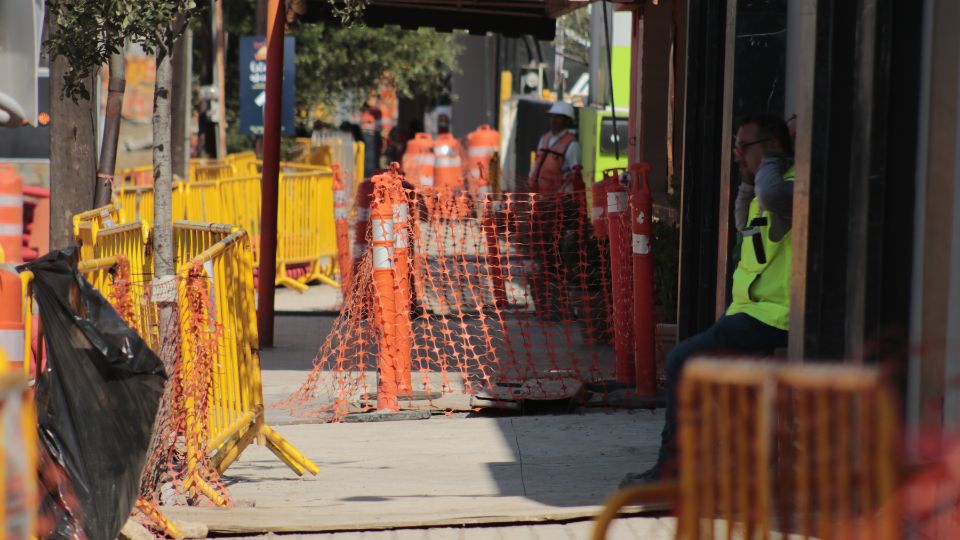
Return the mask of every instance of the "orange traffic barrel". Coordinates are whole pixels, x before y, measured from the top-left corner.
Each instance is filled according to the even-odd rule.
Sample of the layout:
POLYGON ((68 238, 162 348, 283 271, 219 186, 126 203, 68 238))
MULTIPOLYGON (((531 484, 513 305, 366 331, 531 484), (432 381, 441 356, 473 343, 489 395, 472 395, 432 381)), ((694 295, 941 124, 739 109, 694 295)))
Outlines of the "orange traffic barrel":
POLYGON ((489 170, 491 157, 499 150, 500 137, 497 130, 486 124, 482 124, 474 131, 467 135, 468 175, 468 180, 471 194, 478 195, 480 173, 479 166, 483 166, 484 170, 489 170))
POLYGON ((406 149, 402 159, 402 168, 408 181, 418 187, 432 187, 434 183, 434 167, 435 159, 433 153, 433 139, 430 134, 421 132, 408 141, 406 149))
POLYGON ((463 169, 461 157, 461 146, 458 140, 449 133, 439 134, 434 143, 433 152, 436 159, 434 169, 434 177, 436 186, 440 188, 446 188, 454 190, 463 190, 463 169))
POLYGON ((9 165, 0 165, 0 245, 5 255, 5 261, 13 263, 22 262, 23 230, 23 194, 21 178, 15 174, 9 165))
POLYGON ((24 359, 24 321, 22 315, 21 280, 18 274, 5 268, 0 268, 0 348, 6 351, 7 357, 14 369, 21 370, 24 359))

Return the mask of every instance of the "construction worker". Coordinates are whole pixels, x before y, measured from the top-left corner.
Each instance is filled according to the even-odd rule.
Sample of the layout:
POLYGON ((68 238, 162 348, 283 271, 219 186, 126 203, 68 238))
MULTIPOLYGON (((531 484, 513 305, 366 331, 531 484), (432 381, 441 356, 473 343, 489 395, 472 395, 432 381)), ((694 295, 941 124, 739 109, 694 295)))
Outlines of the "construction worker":
POLYGON ((558 101, 549 108, 551 130, 540 138, 534 164, 530 174, 529 189, 534 195, 530 221, 530 253, 535 264, 528 278, 537 315, 542 319, 550 321, 568 320, 573 318, 565 277, 564 267, 560 251, 560 240, 578 217, 576 198, 564 195, 586 190, 581 176, 574 173, 574 168, 580 165, 580 149, 573 126, 574 120, 574 107, 566 102, 558 101))
POLYGON ((770 115, 756 115, 741 121, 733 147, 734 158, 739 167, 741 181, 735 207, 735 221, 742 237, 740 260, 733 275, 732 301, 725 313, 707 330, 680 342, 669 354, 666 367, 666 415, 657 463, 644 473, 626 475, 620 487, 657 481, 676 475, 676 393, 683 366, 694 355, 717 353, 745 355, 769 355, 779 348, 786 347, 788 338, 791 261, 791 234, 794 170, 792 164, 793 145, 786 123, 778 117, 770 115))
POLYGON ((575 119, 573 106, 566 102, 560 101, 553 104, 549 110, 551 129, 539 140, 535 161, 530 173, 530 191, 536 193, 572 193, 574 189, 571 172, 574 165, 580 165, 581 151, 575 132, 572 128, 575 119))

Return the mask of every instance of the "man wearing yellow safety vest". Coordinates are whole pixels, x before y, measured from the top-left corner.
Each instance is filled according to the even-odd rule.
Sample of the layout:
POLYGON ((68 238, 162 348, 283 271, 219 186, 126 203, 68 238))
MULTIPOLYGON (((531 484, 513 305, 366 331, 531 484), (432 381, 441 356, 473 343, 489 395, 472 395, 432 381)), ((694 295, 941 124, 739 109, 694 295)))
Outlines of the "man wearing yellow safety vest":
POLYGON ((734 159, 738 165, 741 181, 735 207, 735 220, 742 239, 740 260, 733 276, 732 301, 725 313, 711 328, 679 343, 669 355, 667 362, 666 415, 657 463, 646 472, 626 475, 620 487, 656 481, 676 475, 676 391, 683 366, 691 356, 710 353, 764 355, 787 345, 789 318, 789 285, 791 270, 791 230, 794 170, 792 164, 793 145, 787 126, 782 119, 771 115, 758 115, 743 119, 737 132, 733 148, 734 159))

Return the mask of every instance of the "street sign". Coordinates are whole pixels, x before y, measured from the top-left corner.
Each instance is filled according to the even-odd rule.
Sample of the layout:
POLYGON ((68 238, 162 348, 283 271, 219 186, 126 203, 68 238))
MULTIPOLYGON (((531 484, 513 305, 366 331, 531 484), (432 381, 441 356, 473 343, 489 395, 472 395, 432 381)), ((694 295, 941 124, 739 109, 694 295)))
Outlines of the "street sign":
MULTIPOLYGON (((266 98, 266 77, 267 55, 266 38, 262 36, 245 36, 240 38, 240 133, 244 135, 263 135, 263 117, 266 98)), ((281 133, 286 136, 292 136, 295 132, 294 116, 295 84, 295 44, 294 37, 284 37, 283 90, 282 94, 281 133)))

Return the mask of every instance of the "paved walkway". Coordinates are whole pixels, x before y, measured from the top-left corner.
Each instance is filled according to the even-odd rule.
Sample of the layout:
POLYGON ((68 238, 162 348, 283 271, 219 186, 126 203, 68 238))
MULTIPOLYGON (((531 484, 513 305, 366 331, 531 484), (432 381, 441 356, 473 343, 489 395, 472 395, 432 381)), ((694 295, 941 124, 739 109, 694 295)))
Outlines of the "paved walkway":
MULTIPOLYGON (((575 414, 528 416, 461 414, 395 422, 331 424, 289 424, 267 415, 280 433, 321 468, 320 476, 298 478, 264 447, 249 447, 227 473, 228 488, 237 506, 230 510, 181 508, 170 509, 171 516, 205 522, 214 534, 313 533, 310 538, 360 539, 481 538, 589 538, 590 518, 613 490, 624 472, 650 466, 656 453, 663 412, 585 409, 575 414)), ((264 390, 268 402, 294 390, 307 374, 313 356, 332 322, 332 316, 278 316, 276 330, 277 347, 262 354, 264 390)), ((624 521, 610 538, 672 538, 672 519, 632 518, 624 521)))

